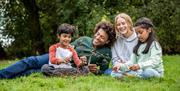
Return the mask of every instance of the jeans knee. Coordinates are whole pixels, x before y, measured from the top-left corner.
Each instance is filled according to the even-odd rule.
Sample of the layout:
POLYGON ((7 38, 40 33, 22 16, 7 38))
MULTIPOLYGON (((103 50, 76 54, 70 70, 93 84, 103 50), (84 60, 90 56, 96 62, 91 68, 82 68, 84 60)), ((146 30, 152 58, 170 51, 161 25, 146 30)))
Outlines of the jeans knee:
POLYGON ((41 71, 44 72, 56 69, 54 67, 48 64, 44 64, 41 68, 41 71))
POLYGON ((37 58, 34 56, 29 56, 31 57, 24 58, 23 61, 27 63, 32 62, 37 58))
POLYGON ((155 77, 159 77, 159 73, 155 70, 153 69, 146 69, 148 70, 144 70, 141 75, 143 78, 148 78, 155 77))
POLYGON ((43 70, 49 68, 49 64, 44 64, 41 68, 41 70, 43 70))
POLYGON ((31 56, 31 57, 24 58, 21 62, 23 62, 25 64, 30 68, 35 68, 33 67, 38 68, 38 61, 35 56, 31 56))

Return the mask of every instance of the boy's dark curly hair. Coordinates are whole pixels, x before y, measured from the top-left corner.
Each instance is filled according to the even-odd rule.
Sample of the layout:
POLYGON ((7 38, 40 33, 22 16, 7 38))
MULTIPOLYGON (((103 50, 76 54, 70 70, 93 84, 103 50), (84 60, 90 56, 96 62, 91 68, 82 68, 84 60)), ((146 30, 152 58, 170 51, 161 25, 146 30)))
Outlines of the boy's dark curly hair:
POLYGON ((108 39, 110 42, 109 43, 104 45, 104 46, 111 47, 116 39, 115 36, 116 36, 114 27, 112 23, 106 21, 102 21, 98 23, 97 22, 95 29, 94 28, 94 33, 95 33, 100 29, 104 30, 107 34, 108 35, 108 39))

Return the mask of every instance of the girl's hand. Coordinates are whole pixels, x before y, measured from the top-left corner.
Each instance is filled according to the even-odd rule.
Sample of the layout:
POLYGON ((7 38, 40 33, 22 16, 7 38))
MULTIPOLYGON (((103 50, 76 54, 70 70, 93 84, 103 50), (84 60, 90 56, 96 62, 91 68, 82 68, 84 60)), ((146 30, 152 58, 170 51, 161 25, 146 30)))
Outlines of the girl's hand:
POLYGON ((112 69, 114 71, 118 71, 120 68, 120 63, 116 64, 112 69))
POLYGON ((130 65, 129 69, 135 71, 141 68, 140 67, 138 64, 135 64, 131 66, 130 65))

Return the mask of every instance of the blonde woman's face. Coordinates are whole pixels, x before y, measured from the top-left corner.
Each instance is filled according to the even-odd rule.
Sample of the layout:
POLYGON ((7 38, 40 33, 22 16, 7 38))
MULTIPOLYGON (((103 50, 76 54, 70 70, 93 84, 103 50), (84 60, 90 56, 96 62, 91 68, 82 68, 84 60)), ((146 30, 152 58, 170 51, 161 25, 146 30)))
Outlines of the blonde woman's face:
POLYGON ((119 17, 116 22, 116 31, 123 35, 127 33, 129 29, 128 30, 128 25, 124 18, 119 17))

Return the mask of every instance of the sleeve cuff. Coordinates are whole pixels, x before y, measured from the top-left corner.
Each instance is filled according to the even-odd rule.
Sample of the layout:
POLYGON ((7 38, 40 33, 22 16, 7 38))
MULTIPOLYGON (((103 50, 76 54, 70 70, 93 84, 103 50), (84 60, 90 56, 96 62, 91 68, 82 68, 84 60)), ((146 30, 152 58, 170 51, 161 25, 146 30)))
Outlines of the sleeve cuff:
POLYGON ((143 64, 139 63, 138 64, 140 68, 141 70, 143 66, 143 64))

